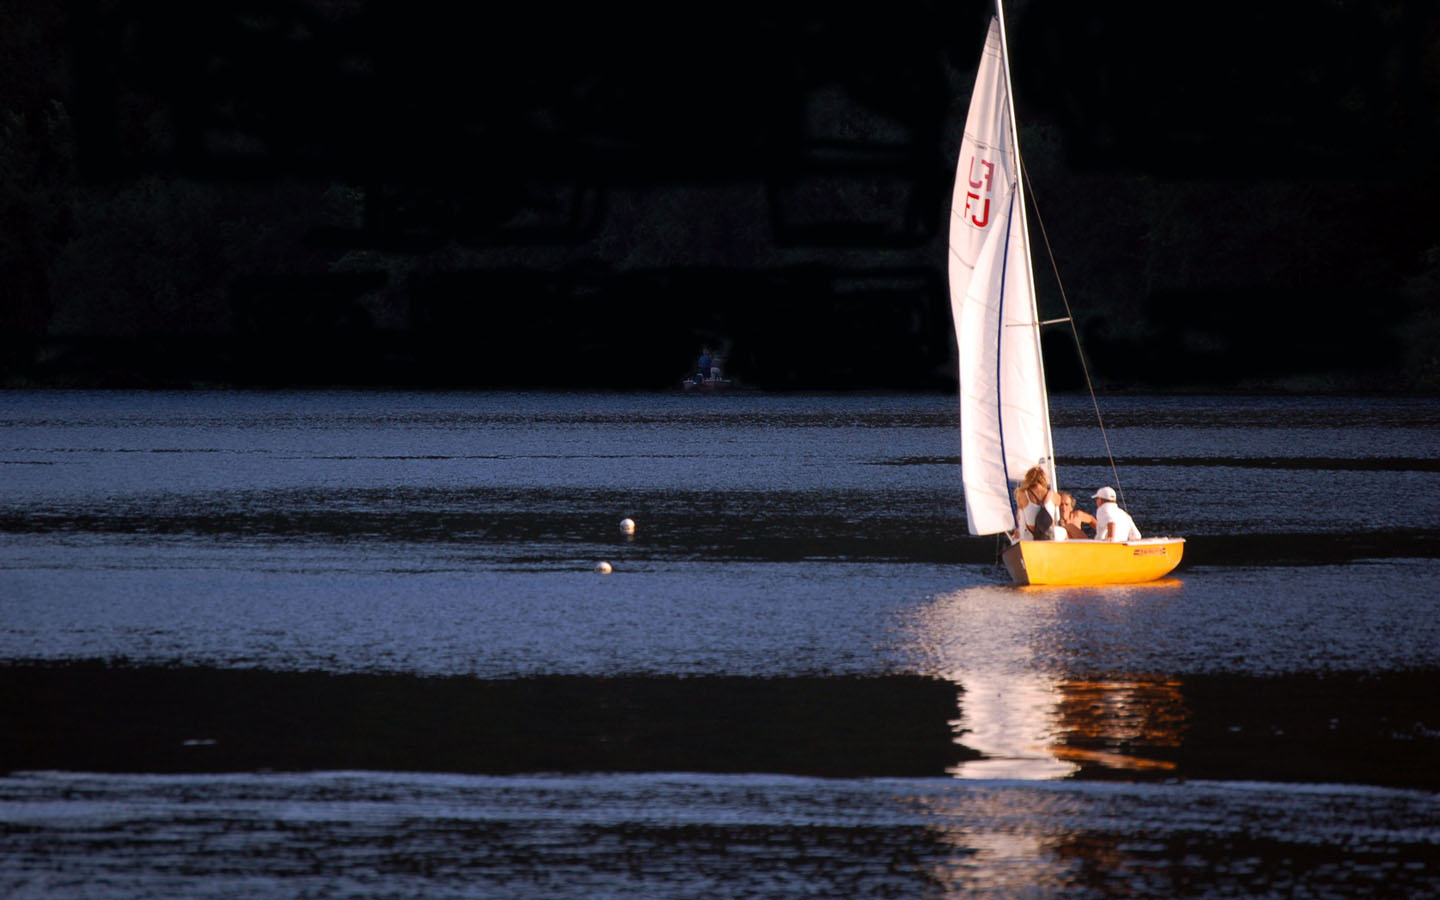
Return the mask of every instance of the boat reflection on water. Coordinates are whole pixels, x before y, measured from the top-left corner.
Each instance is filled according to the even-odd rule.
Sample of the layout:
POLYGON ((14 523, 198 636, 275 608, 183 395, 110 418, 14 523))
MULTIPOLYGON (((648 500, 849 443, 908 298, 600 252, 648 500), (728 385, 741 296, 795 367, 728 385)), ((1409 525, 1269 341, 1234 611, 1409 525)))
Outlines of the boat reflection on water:
POLYGON ((1058 738, 1055 718, 1056 684, 1043 676, 1014 673, 965 674, 957 680, 964 689, 959 741, 984 755, 982 759, 959 764, 950 771, 957 777, 987 779, 1040 779, 1061 778, 1074 774, 1078 767, 1049 750, 1058 738))
POLYGON ((1112 770, 1134 773, 1173 771, 1176 762, 1141 754, 1149 750, 1180 747, 1187 716, 1178 680, 1156 678, 1087 680, 1018 675, 980 676, 962 678, 964 693, 960 742, 985 755, 982 759, 957 765, 950 772, 960 778, 1011 779, 1049 779, 1069 777, 1087 769, 1112 770))
POLYGON ((1110 769, 1138 771, 1172 771, 1177 767, 1173 760, 1157 759, 1121 751, 1134 747, 1150 750, 1180 747, 1188 718, 1179 680, 1156 678, 1136 680, 1065 681, 1058 686, 1060 696, 1057 719, 1061 729, 1061 740, 1048 748, 1057 757, 1080 765, 1091 764, 1110 769))
POLYGON ((1169 772, 1176 767, 1163 751, 1180 747, 1189 717, 1179 679, 1147 673, 1125 674, 1064 671, 1046 667, 1048 660, 1074 650, 1065 620, 1073 616, 1102 616, 1122 620, 1139 608, 1140 602, 1179 587, 1181 580, 1172 578, 1139 585, 1060 588, 981 586, 941 595, 905 622, 906 644, 922 672, 951 680, 962 688, 960 715, 956 722, 957 740, 983 757, 957 765, 949 771, 959 778, 1043 780, 1112 771, 1132 774, 1169 772))

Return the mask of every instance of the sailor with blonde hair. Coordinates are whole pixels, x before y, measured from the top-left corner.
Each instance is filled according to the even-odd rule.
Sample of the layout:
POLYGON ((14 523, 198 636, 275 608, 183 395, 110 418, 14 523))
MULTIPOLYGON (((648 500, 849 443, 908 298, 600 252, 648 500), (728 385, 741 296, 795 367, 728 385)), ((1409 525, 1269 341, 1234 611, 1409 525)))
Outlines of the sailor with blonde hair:
POLYGON ((1063 540, 1067 536, 1064 529, 1054 527, 1059 521, 1058 494, 1048 486, 1048 477, 1042 464, 1028 469, 1015 492, 1018 515, 1017 540, 1063 540), (1037 533, 1036 520, 1042 508, 1049 514, 1051 525, 1048 530, 1042 529, 1037 533))

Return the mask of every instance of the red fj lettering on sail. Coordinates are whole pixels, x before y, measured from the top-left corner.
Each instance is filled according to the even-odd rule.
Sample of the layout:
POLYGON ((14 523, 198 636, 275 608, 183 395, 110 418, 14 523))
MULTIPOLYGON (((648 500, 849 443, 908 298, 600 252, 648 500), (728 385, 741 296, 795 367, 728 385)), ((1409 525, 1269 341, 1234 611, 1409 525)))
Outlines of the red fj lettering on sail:
POLYGON ((966 193, 965 213, 970 216, 971 221, 976 227, 983 228, 988 224, 991 190, 993 179, 994 163, 982 159, 978 161, 981 171, 979 180, 976 179, 977 170, 977 159, 972 156, 968 183, 973 190, 966 193), (983 188, 983 195, 974 191, 983 188), (979 204, 983 198, 983 205, 979 204), (978 209, 978 214, 974 211, 978 209))

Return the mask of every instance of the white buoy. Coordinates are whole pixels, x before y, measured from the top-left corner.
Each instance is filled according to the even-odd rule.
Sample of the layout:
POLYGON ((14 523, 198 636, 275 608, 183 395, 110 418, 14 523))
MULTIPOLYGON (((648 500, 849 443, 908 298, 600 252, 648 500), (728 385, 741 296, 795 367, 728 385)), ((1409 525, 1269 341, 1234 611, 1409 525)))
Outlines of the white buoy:
POLYGON ((610 574, 613 570, 611 564, 606 561, 599 561, 595 567, 595 571, 600 574, 610 574))
POLYGON ((635 522, 629 518, 623 518, 620 523, 620 530, 626 534, 634 534, 636 527, 635 522))

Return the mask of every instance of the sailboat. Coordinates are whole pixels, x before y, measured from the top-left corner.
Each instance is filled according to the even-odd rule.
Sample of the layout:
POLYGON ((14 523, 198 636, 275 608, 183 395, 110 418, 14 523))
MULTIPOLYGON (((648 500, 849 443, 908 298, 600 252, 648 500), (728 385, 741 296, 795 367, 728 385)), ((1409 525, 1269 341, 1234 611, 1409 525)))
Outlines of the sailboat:
POLYGON ((1012 536, 1000 559, 1016 584, 1096 584, 1141 582, 1164 577, 1180 563, 1184 538, 1162 538, 1117 542, 1098 540, 1015 540, 1019 511, 1013 496, 1022 475, 1035 465, 1044 467, 1050 487, 1058 489, 1040 337, 1041 322, 1038 315, 1004 23, 1003 1, 997 0, 976 78, 957 164, 949 240, 949 283, 959 354, 962 478, 970 534, 1012 536))

